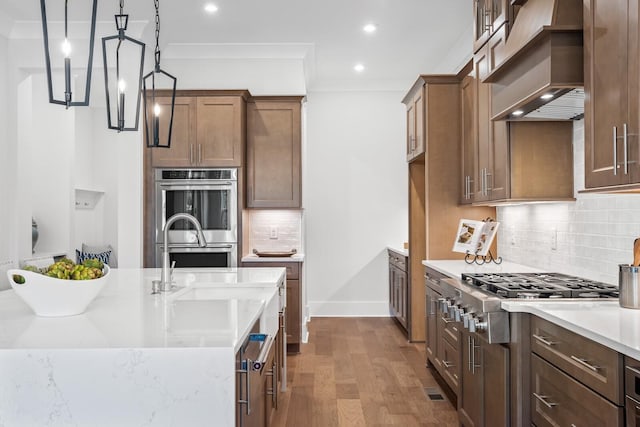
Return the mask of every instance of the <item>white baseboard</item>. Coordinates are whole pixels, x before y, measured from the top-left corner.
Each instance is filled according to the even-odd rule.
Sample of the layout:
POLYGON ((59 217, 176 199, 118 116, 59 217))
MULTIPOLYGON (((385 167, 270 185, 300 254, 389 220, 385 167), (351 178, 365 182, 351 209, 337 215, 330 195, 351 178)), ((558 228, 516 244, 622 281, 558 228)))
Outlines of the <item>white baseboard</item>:
POLYGON ((318 317, 389 317, 389 305, 388 301, 309 301, 309 318, 318 317))

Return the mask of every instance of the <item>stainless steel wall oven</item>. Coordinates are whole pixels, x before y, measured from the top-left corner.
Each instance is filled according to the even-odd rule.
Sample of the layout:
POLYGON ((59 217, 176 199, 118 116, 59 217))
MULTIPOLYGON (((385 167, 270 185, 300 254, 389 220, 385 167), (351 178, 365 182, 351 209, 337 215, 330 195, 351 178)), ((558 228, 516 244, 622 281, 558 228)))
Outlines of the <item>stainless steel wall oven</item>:
POLYGON ((195 229, 188 221, 175 221, 168 234, 171 261, 176 261, 176 267, 237 267, 238 208, 237 168, 226 169, 155 169, 155 232, 156 266, 160 266, 162 257, 163 235, 162 231, 168 219, 174 214, 185 213, 192 215, 200 222, 207 244, 205 248, 198 247, 195 229))

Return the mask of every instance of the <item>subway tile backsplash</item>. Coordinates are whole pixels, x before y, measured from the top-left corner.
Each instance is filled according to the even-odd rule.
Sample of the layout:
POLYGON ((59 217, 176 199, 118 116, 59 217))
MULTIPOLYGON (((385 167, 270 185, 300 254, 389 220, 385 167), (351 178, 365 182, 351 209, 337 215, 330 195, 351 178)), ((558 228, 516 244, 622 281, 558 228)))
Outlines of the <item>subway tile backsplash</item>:
MULTIPOLYGON (((576 202, 497 207, 497 218, 501 223, 498 235, 498 252, 504 259, 540 268, 544 270, 570 274, 614 284, 618 283, 618 265, 633 262, 633 241, 640 236, 640 194, 576 194, 576 202)), ((584 151, 583 122, 579 121, 574 124, 574 182, 576 188, 584 188, 584 151)))
POLYGON ((295 248, 297 252, 301 252, 302 242, 302 211, 296 210, 251 210, 248 215, 249 221, 249 253, 255 249, 262 251, 289 251, 295 248), (272 238, 272 231, 276 230, 277 238, 272 238))

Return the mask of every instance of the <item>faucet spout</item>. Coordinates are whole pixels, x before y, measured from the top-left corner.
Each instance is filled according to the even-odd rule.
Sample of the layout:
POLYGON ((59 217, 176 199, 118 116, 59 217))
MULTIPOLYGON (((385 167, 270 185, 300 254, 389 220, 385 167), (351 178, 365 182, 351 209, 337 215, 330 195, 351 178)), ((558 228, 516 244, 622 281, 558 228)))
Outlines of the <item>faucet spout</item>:
POLYGON ((179 213, 170 217, 167 221, 163 229, 163 252, 161 278, 160 283, 159 290, 165 292, 171 290, 172 274, 172 269, 170 266, 170 259, 168 241, 168 235, 170 227, 178 220, 186 220, 193 224, 196 229, 196 235, 199 247, 205 247, 207 243, 200 223, 194 216, 184 213, 179 213))

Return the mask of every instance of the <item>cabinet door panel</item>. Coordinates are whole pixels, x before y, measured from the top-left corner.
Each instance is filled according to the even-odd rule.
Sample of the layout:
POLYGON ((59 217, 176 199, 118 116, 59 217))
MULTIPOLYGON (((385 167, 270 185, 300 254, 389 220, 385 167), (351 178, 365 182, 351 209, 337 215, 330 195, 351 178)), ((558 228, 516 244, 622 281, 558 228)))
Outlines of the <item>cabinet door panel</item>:
POLYGON ((287 335, 287 344, 299 344, 301 341, 301 297, 299 284, 299 280, 291 280, 287 279, 287 321, 286 325, 287 335))
POLYGON ((485 47, 474 56, 474 70, 476 85, 475 99, 477 131, 476 169, 477 173, 477 177, 476 192, 474 196, 474 201, 484 201, 489 199, 489 193, 485 191, 486 171, 490 166, 490 140, 491 136, 490 107, 490 85, 480 82, 489 73, 489 58, 485 47))
POLYGON ((473 76, 466 76, 461 83, 461 106, 462 104, 461 116, 462 130, 461 128, 462 148, 462 173, 461 204, 468 204, 473 202, 474 198, 476 174, 474 160, 476 155, 475 148, 477 141, 477 133, 475 116, 476 112, 475 102, 476 80, 473 76))
POLYGON ((626 401, 626 427, 640 427, 640 402, 637 401, 627 396, 626 401))
POLYGON ((411 101, 407 106, 406 118, 407 126, 407 161, 413 160, 415 149, 416 138, 415 131, 415 120, 416 116, 415 109, 415 105, 411 101))
MULTIPOLYGON (((175 101, 171 143, 170 148, 155 148, 151 150, 151 164, 155 167, 187 167, 192 166, 194 158, 196 131, 196 102, 195 98, 189 97, 176 97, 175 101)), ((160 97, 155 99, 163 111, 169 112, 171 105, 171 97, 160 97)), ((160 135, 161 141, 166 141, 168 134, 168 126, 160 126, 160 135)))
POLYGON ((415 141, 414 156, 422 155, 425 151, 425 118, 428 114, 424 109, 429 107, 425 105, 425 91, 428 91, 428 84, 426 87, 418 91, 413 101, 415 114, 415 141))
POLYGON ((478 427, 482 426, 482 411, 483 375, 481 367, 481 354, 476 335, 464 330, 462 336, 461 361, 462 359, 461 372, 462 379, 460 385, 461 390, 458 396, 458 413, 461 425, 465 427, 478 427))
POLYGON ((623 136, 623 124, 627 122, 626 116, 627 102, 627 25, 627 0, 585 0, 584 33, 585 61, 585 91, 587 95, 585 100, 585 184, 587 188, 621 184, 629 180, 621 167, 623 162, 622 139, 617 140, 618 150, 614 150, 613 129, 617 127, 619 137, 623 136), (617 156, 616 175, 614 175, 614 151, 617 156))
POLYGON ((482 347, 483 357, 483 374, 485 379, 484 384, 484 426, 506 427, 509 426, 509 349, 501 345, 483 343, 482 347))
POLYGON ((289 208, 301 206, 301 108, 299 102, 283 102, 257 101, 248 104, 247 111, 248 120, 247 157, 247 207, 258 207, 289 208))
POLYGON ((198 166, 209 167, 242 166, 242 160, 243 154, 242 141, 244 133, 244 114, 242 97, 198 97, 197 118, 197 145, 196 156, 198 166))

